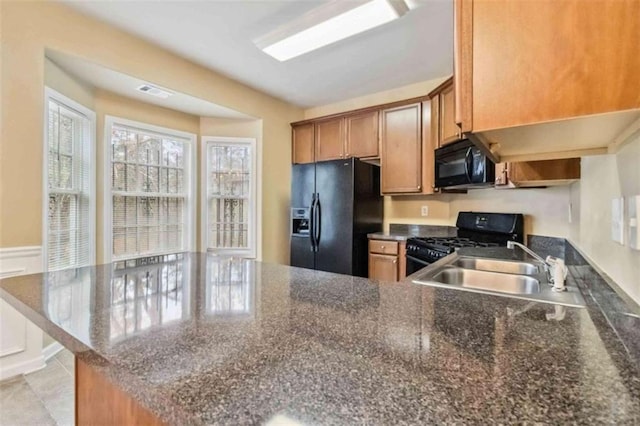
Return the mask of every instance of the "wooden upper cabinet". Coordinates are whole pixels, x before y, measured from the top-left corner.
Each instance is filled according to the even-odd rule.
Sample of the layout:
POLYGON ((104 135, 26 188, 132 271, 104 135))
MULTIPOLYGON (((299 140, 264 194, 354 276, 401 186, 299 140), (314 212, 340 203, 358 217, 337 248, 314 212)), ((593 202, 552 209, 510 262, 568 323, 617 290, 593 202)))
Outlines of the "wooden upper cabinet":
POLYGON ((454 92, 453 81, 443 89, 439 96, 440 112, 441 110, 439 128, 440 126, 440 132, 439 145, 441 146, 459 140, 461 137, 460 132, 455 120, 455 111, 454 92))
POLYGON ((580 158, 572 158, 570 159, 563 159, 536 161, 503 163, 496 164, 496 187, 509 187, 511 188, 522 187, 553 186, 569 184, 580 179, 581 175, 581 171, 580 166, 581 162, 580 158))
POLYGON ((432 102, 432 120, 434 128, 433 136, 435 139, 436 148, 459 140, 462 136, 455 117, 455 105, 454 82, 452 77, 433 90, 429 95, 432 102))
POLYGON ((341 117, 315 122, 315 137, 316 161, 323 161, 344 158, 345 144, 345 131, 344 127, 345 119, 341 117))
POLYGON ((311 122, 307 124, 297 125, 292 126, 292 160, 293 164, 311 163, 315 162, 314 151, 315 153, 314 144, 314 126, 311 122))
POLYGON ((346 150, 345 157, 368 158, 372 158, 379 157, 379 139, 378 135, 379 125, 379 114, 377 110, 348 116, 345 118, 346 124, 346 150))
POLYGON ((456 99, 456 121, 462 124, 462 131, 479 132, 611 112, 636 109, 640 108, 640 53, 640 1, 606 0, 548 0, 526 1, 500 0, 455 0, 454 62, 456 99))
POLYGON ((422 189, 422 126, 421 103, 414 103, 393 108, 382 110, 380 122, 381 134, 381 193, 386 194, 419 193, 422 189))

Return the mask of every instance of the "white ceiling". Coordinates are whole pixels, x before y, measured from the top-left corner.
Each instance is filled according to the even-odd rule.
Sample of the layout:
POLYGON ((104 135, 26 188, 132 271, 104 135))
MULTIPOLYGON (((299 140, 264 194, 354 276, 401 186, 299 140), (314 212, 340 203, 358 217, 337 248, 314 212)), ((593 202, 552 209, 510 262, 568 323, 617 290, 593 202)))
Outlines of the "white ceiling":
POLYGON ((160 98, 135 90, 139 86, 153 82, 145 81, 93 63, 71 56, 54 51, 47 51, 46 56, 61 68, 83 81, 94 87, 109 91, 144 102, 202 117, 217 117, 239 119, 247 119, 249 116, 229 108, 167 88, 173 95, 165 99, 160 98))
POLYGON ((409 0, 412 10, 398 20, 285 62, 280 62, 261 52, 252 41, 328 0, 285 0, 149 1, 80 1, 62 0, 69 6, 163 47, 179 55, 272 95, 303 107, 318 106, 451 74, 453 59, 453 2, 449 0, 409 0))

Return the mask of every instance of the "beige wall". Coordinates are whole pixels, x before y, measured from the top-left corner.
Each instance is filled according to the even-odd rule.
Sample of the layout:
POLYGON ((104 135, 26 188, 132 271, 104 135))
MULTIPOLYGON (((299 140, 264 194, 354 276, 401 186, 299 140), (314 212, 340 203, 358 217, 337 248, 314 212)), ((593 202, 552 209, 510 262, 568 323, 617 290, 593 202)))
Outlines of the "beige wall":
POLYGON ((423 196, 385 197, 384 221, 386 230, 390 223, 406 223, 447 225, 454 226, 459 212, 465 211, 523 213, 525 216, 525 233, 568 238, 570 234, 569 209, 570 197, 570 186, 565 186, 551 188, 537 189, 483 189, 471 190, 466 194, 450 194, 423 196), (421 206, 428 206, 429 214, 426 218, 421 216, 421 206))
POLYGON ((640 134, 616 154, 582 158, 582 180, 571 188, 574 202, 579 202, 579 208, 574 214, 578 218, 578 226, 573 227, 571 237, 584 252, 589 257, 623 289, 636 301, 640 304, 640 251, 630 249, 628 245, 621 245, 611 240, 611 204, 613 198, 640 195, 640 134))
POLYGON ((95 95, 93 87, 75 78, 62 69, 56 64, 47 58, 45 58, 44 68, 45 66, 44 75, 45 85, 57 91, 67 97, 92 110, 95 110, 95 95))
POLYGON ((304 118, 308 119, 349 111, 356 109, 404 100, 416 97, 428 95, 431 91, 447 79, 448 76, 420 82, 390 90, 375 93, 331 104, 309 108, 304 111, 304 118))
MULTIPOLYGON (((0 247, 41 245, 42 167, 42 135, 45 49, 50 48, 153 83, 225 106, 263 120, 264 170, 262 183, 263 193, 263 246, 269 245, 264 252, 264 260, 288 262, 288 216, 290 169, 290 122, 303 119, 302 110, 177 56, 145 41, 78 13, 62 4, 54 2, 21 2, 3 1, 0 25, 2 29, 1 121, 0 172, 0 247)), ((102 99, 106 109, 111 105, 109 99, 102 99)))

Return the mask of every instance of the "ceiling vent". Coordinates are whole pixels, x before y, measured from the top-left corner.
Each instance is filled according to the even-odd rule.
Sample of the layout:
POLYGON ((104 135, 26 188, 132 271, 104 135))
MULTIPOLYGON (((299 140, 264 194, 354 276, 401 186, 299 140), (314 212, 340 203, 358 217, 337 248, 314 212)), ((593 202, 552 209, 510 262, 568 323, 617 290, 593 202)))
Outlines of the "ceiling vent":
POLYGON ((141 92, 160 98, 165 99, 173 95, 173 93, 152 85, 148 84, 144 84, 135 89, 141 92))

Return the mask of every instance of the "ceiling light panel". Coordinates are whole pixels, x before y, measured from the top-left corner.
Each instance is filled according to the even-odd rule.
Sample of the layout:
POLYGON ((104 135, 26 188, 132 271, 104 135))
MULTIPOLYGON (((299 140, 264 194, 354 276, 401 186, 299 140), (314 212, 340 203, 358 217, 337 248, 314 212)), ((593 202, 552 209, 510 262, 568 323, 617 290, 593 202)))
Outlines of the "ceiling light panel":
POLYGON ((318 8, 265 36, 255 42, 264 52, 281 61, 285 61, 292 58, 328 45, 389 22, 400 17, 409 10, 403 0, 373 0, 354 2, 349 2, 342 0, 337 0, 318 8))

